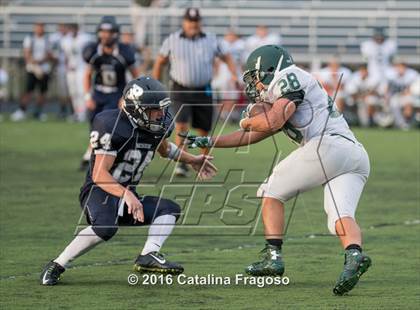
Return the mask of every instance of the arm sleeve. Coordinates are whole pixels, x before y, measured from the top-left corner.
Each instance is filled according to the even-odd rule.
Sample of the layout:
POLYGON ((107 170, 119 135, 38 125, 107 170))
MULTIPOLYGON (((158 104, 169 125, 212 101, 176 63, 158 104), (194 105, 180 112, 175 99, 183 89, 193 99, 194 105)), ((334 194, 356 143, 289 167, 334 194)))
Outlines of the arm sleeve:
POLYGON ((168 57, 170 53, 170 49, 169 44, 170 37, 169 37, 164 40, 160 49, 159 54, 160 55, 164 57, 168 57))
POLYGON ((121 147, 121 143, 118 134, 114 133, 113 127, 114 123, 112 121, 110 122, 105 119, 99 114, 93 121, 92 130, 90 136, 90 143, 95 154, 102 154, 106 155, 117 156, 117 150, 121 147))

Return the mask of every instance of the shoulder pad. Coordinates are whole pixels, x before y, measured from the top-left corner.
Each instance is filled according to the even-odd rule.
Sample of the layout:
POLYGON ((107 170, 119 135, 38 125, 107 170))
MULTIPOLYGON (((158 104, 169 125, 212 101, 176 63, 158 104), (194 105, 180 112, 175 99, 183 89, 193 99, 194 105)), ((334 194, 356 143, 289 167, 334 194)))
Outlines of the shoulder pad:
POLYGON ((133 128, 127 119, 121 113, 125 113, 117 109, 112 110, 107 110, 98 114, 94 119, 92 126, 91 137, 91 144, 93 148, 97 150, 103 148, 106 152, 111 150, 117 152, 120 148, 132 134, 133 128))
POLYGON ((83 48, 83 59, 88 63, 90 63, 93 57, 96 53, 98 45, 97 43, 93 42, 89 43, 83 48))
POLYGON ((135 51, 133 47, 129 45, 121 43, 120 42, 118 46, 119 50, 119 53, 124 59, 129 66, 135 63, 135 51))

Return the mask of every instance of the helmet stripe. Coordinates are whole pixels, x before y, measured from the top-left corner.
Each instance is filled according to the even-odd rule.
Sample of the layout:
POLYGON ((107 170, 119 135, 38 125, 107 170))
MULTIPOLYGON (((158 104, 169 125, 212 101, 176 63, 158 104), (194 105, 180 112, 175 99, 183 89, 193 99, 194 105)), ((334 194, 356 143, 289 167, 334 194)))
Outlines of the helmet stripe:
POLYGON ((255 69, 258 70, 260 69, 261 65, 261 57, 260 55, 257 59, 257 61, 255 65, 255 69))
POLYGON ((282 54, 280 58, 275 71, 280 71, 283 60, 284 54, 282 54))

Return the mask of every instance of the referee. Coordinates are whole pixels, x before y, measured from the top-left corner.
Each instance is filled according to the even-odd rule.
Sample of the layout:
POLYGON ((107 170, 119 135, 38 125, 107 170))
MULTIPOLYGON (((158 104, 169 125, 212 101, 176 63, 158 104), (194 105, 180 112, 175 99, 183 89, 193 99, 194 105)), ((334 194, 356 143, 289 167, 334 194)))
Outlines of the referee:
MULTIPOLYGON (((232 75, 234 82, 238 81, 235 64, 231 56, 222 49, 217 40, 214 34, 203 32, 201 28, 201 17, 198 9, 192 8, 188 8, 184 15, 181 29, 171 34, 164 41, 154 65, 152 75, 156 79, 160 79, 162 66, 169 62, 170 64, 171 96, 174 111, 176 114, 175 124, 176 140, 176 144, 181 147, 183 143, 183 139, 177 134, 188 132, 190 119, 193 128, 195 128, 200 136, 207 136, 211 130, 213 117, 212 94, 210 85, 213 75, 213 66, 216 56, 226 63, 232 75)), ((188 170, 186 164, 179 164, 176 170, 176 176, 187 176, 188 170)))

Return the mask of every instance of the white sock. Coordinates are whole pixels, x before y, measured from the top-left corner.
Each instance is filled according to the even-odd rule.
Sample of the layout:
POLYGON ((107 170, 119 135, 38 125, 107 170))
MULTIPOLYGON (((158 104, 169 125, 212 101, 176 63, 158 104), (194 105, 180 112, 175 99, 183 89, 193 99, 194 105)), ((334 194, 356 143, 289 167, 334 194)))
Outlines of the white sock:
POLYGON ((77 236, 73 240, 64 250, 54 261, 64 267, 71 261, 87 252, 88 251, 104 240, 97 236, 90 225, 88 227, 79 232, 77 236))
POLYGON ((141 255, 145 255, 151 252, 159 251, 165 241, 171 233, 175 225, 176 217, 168 214, 169 215, 163 215, 156 218, 155 219, 149 228, 148 237, 143 249, 141 255))
POLYGON ((90 160, 91 154, 92 152, 90 148, 88 148, 84 154, 82 158, 84 159, 82 160, 88 161, 90 160))

